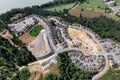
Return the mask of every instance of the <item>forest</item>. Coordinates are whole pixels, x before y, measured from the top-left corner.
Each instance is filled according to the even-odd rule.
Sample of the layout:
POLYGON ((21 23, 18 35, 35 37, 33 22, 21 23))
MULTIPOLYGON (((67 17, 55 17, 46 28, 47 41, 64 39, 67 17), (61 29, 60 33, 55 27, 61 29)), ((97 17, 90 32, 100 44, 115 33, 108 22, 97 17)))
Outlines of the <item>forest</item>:
POLYGON ((85 71, 82 70, 76 66, 75 66, 74 62, 73 64, 70 58, 69 58, 67 54, 69 53, 64 52, 60 54, 59 53, 60 61, 60 65, 58 67, 60 74, 60 76, 58 76, 54 74, 48 74, 45 78, 45 80, 91 80, 94 75, 98 73, 97 72, 93 72, 85 71))
POLYGON ((18 46, 20 47, 18 48, 16 48, 14 44, 13 46, 9 41, 5 39, 0 36, 0 79, 5 80, 8 78, 11 78, 13 75, 14 74, 18 72, 18 67, 16 66, 21 66, 25 65, 24 66, 31 62, 35 61, 36 60, 32 54, 27 49, 23 44, 21 44, 23 43, 18 40, 16 39, 18 38, 14 37, 15 38, 13 42, 18 46))
POLYGON ((83 25, 84 26, 88 27, 98 34, 101 38, 107 38, 111 39, 116 42, 120 43, 120 22, 114 21, 113 19, 107 18, 104 16, 102 16, 94 18, 86 18, 81 15, 79 16, 81 17, 78 17, 72 16, 68 14, 69 15, 65 17, 64 20, 71 23, 79 23, 83 25))
POLYGON ((23 69, 17 73, 18 74, 11 79, 13 80, 29 80, 29 79, 31 75, 31 74, 28 68, 25 68, 23 69))

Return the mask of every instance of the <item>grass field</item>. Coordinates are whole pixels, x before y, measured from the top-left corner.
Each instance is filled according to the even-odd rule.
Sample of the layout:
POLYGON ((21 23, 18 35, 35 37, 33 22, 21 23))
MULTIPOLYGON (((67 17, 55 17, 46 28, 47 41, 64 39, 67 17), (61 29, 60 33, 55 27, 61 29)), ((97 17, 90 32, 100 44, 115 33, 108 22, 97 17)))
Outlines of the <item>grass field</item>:
POLYGON ((106 74, 99 79, 100 80, 120 80, 120 70, 118 70, 110 69, 106 74))
POLYGON ((120 23, 120 18, 117 16, 112 16, 111 18, 116 21, 119 21, 120 23))
POLYGON ((35 27, 36 28, 33 28, 32 32, 31 30, 29 34, 32 36, 37 36, 38 35, 42 28, 42 27, 43 26, 39 25, 35 27))
POLYGON ((109 7, 101 0, 88 0, 87 2, 83 3, 80 4, 81 7, 86 8, 98 8, 98 6, 102 9, 106 9, 104 8, 109 7))
POLYGON ((120 0, 117 0, 117 6, 119 6, 120 8, 120 0))
POLYGON ((76 3, 69 3, 71 4, 61 5, 50 8, 46 9, 49 11, 55 11, 56 8, 56 11, 61 11, 59 10, 63 11, 63 9, 68 9, 72 8, 75 4, 76 3))

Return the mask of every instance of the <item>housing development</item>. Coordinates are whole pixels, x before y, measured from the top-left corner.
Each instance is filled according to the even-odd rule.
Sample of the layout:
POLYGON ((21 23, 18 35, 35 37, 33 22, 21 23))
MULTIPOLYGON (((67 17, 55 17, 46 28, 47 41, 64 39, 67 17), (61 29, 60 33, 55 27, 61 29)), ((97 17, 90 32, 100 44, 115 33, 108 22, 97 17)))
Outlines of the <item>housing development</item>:
MULTIPOLYGON (((120 0, 52 0, 43 0, 49 2, 44 4, 40 1, 41 4, 38 5, 39 0, 33 0, 36 2, 31 1, 25 1, 25 4, 22 4, 23 8, 15 7, 17 8, 12 10, 5 13, 0 13, 0 80, 120 80, 120 0), (27 4, 30 7, 23 7, 27 4), (28 2, 33 2, 29 4, 28 2)), ((14 7, 10 3, 8 6, 14 7)), ((7 6, 2 5, 6 8, 7 6)), ((20 6, 19 0, 18 3, 20 6)))
POLYGON ((86 27, 79 24, 72 24, 67 22, 61 21, 63 20, 59 17, 54 16, 50 16, 47 18, 33 14, 26 17, 16 21, 14 23, 10 24, 9 25, 9 26, 12 32, 13 31, 16 36, 20 36, 27 32, 29 28, 35 25, 41 25, 42 29, 36 37, 35 39, 30 42, 29 43, 27 46, 28 50, 32 52, 32 53, 36 58, 38 60, 32 63, 28 64, 29 66, 38 64, 44 71, 47 70, 49 70, 49 66, 50 66, 57 63, 56 56, 57 58, 57 55, 63 52, 68 52, 68 56, 69 56, 73 63, 81 69, 87 71, 98 71, 99 73, 94 76, 93 76, 92 80, 95 80, 99 78, 107 72, 110 66, 117 65, 115 64, 120 65, 120 45, 119 45, 112 41, 108 39, 102 39, 94 32, 90 29, 86 27), (46 62, 48 62, 44 65, 41 65, 46 62))

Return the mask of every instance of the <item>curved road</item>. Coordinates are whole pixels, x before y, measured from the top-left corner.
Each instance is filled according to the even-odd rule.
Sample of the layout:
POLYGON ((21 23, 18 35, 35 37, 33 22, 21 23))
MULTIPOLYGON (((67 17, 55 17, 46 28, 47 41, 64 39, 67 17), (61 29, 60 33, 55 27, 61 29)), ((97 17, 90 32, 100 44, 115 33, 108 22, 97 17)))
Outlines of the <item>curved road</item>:
MULTIPOLYGON (((48 40, 50 44, 50 46, 52 48, 53 51, 55 51, 45 56, 42 57, 40 57, 39 60, 32 63, 37 63, 37 62, 40 62, 43 61, 43 59, 49 58, 50 57, 52 58, 51 56, 56 57, 58 53, 58 54, 67 51, 75 50, 75 51, 81 51, 82 53, 87 53, 88 55, 92 55, 89 52, 87 52, 81 48, 71 48, 72 47, 64 48, 64 49, 57 49, 56 46, 53 44, 51 36, 50 36, 50 30, 49 29, 50 28, 50 24, 43 17, 40 17, 40 23, 42 23, 41 25, 43 25, 47 32, 47 35, 48 35, 48 40)), ((93 76, 92 80, 96 80, 105 74, 109 70, 109 60, 108 60, 107 54, 105 54, 105 52, 103 51, 103 54, 98 54, 98 55, 103 55, 105 58, 106 61, 105 61, 105 66, 103 70, 94 76, 93 76)), ((87 30, 86 32, 88 32, 89 34, 91 34, 94 39, 94 40, 97 40, 97 39, 95 39, 95 36, 94 35, 92 35, 92 33, 88 32, 87 30)), ((96 41, 99 44, 99 41, 96 41)), ((102 45, 101 45, 102 46, 102 45)), ((104 50, 104 49, 103 49, 104 50)))
POLYGON ((109 61, 107 55, 104 56, 106 61, 104 69, 100 72, 94 76, 93 76, 92 80, 97 80, 106 73, 109 69, 109 61))

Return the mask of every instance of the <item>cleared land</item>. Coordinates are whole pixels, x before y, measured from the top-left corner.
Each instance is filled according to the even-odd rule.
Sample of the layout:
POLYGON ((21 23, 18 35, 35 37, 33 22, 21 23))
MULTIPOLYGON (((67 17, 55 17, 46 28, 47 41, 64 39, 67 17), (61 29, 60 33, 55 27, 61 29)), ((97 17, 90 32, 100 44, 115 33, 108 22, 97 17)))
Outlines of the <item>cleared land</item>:
POLYGON ((57 57, 57 63, 51 66, 50 69, 50 73, 60 76, 59 65, 60 67, 61 62, 60 61, 60 57, 57 57))
POLYGON ((49 44, 46 37, 48 36, 44 33, 45 31, 46 30, 41 30, 40 34, 36 37, 36 39, 31 42, 30 43, 28 46, 29 51, 33 52, 32 53, 36 58, 46 55, 50 50, 49 44))
POLYGON ((80 44, 81 42, 82 46, 82 47, 84 50, 93 52, 93 54, 99 52, 101 49, 101 47, 97 44, 95 40, 91 39, 93 38, 89 36, 91 35, 87 35, 89 34, 87 33, 81 29, 77 28, 69 27, 68 29, 68 33, 70 37, 71 37, 75 40, 76 44, 80 44))
POLYGON ((25 15, 26 14, 20 13, 19 13, 15 15, 11 18, 11 21, 17 20, 19 18, 25 15))
POLYGON ((84 8, 98 8, 99 7, 101 9, 106 9, 104 8, 109 7, 101 0, 89 0, 85 2, 80 4, 81 7, 84 8))
POLYGON ((29 43, 35 39, 37 38, 35 37, 30 36, 29 32, 30 34, 30 31, 35 27, 32 28, 22 35, 18 37, 21 41, 27 45, 29 45, 29 43))
POLYGON ((56 11, 54 10, 59 11, 63 11, 64 9, 68 9, 72 8, 75 4, 76 3, 70 3, 72 4, 61 5, 50 8, 46 9, 49 11, 56 11))
POLYGON ((101 15, 109 17, 111 16, 111 15, 107 13, 106 14, 104 10, 96 9, 89 8, 85 9, 82 10, 82 7, 79 5, 69 11, 70 14, 74 16, 78 16, 79 17, 81 13, 84 17, 92 18, 90 17, 99 17, 101 15))
MULTIPOLYGON (((99 0, 97 1, 99 2, 95 2, 98 0, 92 0, 94 1, 90 0, 87 2, 83 3, 79 5, 77 5, 73 8, 70 10, 69 11, 69 12, 71 15, 79 17, 81 13, 82 15, 83 16, 88 18, 99 17, 100 15, 105 16, 109 18, 111 18, 116 21, 120 21, 120 18, 117 16, 107 13, 106 13, 104 9, 107 7, 109 7, 104 3, 103 5, 103 2, 99 0), (101 5, 103 6, 99 6, 99 7, 98 9, 98 5, 101 5), (100 3, 102 4, 97 4, 100 3), (89 1, 89 5, 88 3, 89 1)), ((120 0, 118 0, 117 3, 118 6, 120 6, 120 0)))
POLYGON ((42 28, 42 26, 40 25, 36 26, 31 30, 33 31, 30 31, 30 35, 35 37, 36 36, 38 35, 42 28))
POLYGON ((41 68, 39 64, 36 64, 34 65, 29 66, 29 69, 32 74, 33 72, 35 76, 32 76, 34 77, 30 79, 33 80, 39 80, 40 75, 41 76, 45 76, 46 74, 47 72, 48 74, 48 71, 44 71, 42 68, 42 66, 41 68))
MULTIPOLYGON (((6 39, 11 42, 13 42, 11 40, 13 36, 8 32, 9 33, 4 34, 0 33, 0 37, 2 37, 6 39)), ((3 32, 4 32, 4 31, 3 30, 3 32)))

